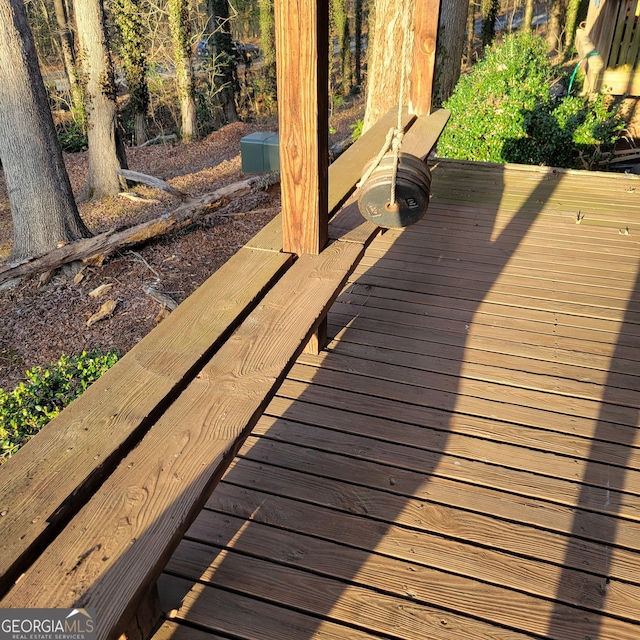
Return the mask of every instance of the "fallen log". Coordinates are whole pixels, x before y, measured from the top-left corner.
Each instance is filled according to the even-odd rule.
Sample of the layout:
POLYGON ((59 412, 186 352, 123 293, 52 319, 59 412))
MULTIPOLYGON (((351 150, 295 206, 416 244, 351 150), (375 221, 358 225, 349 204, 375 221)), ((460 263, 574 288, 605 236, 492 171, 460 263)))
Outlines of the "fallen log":
POLYGON ((129 182, 135 182, 144 184, 164 191, 184 202, 189 201, 190 197, 187 193, 180 191, 161 179, 135 171, 120 169, 116 173, 123 177, 129 182))
MULTIPOLYGON (((212 213, 211 209, 216 209, 226 204, 232 199, 246 195, 255 190, 264 189, 279 182, 279 174, 271 174, 267 176, 255 176, 239 181, 198 197, 189 197, 172 212, 168 212, 157 218, 125 229, 109 231, 90 238, 78 240, 59 247, 44 255, 0 267, 0 286, 12 280, 54 270, 68 263, 79 261, 87 262, 99 256, 104 257, 123 247, 139 244, 161 235, 183 228, 212 213)), ((145 174, 137 174, 138 178, 145 174)))

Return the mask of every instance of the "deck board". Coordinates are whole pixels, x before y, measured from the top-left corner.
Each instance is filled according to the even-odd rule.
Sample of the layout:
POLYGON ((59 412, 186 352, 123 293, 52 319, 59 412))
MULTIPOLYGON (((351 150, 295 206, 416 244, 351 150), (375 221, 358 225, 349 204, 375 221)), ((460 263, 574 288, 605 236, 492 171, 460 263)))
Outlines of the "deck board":
POLYGON ((301 355, 167 566, 159 584, 168 614, 155 639, 207 638, 316 640, 328 638, 487 639, 627 640, 640 635, 640 285, 640 180, 634 177, 519 167, 442 162, 434 170, 434 192, 428 216, 411 229, 385 232, 372 243, 329 315, 329 345, 317 356, 301 355))

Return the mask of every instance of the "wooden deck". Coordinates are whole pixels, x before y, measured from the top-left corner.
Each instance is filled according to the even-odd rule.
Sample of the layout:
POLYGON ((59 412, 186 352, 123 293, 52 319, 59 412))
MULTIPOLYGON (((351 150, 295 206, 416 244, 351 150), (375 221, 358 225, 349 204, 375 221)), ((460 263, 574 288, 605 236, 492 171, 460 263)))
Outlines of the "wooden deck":
POLYGON ((167 617, 154 640, 254 639, 293 640, 367 638, 474 640, 485 639, 630 640, 640 637, 640 286, 640 178, 443 162, 434 171, 434 196, 426 219, 403 232, 389 231, 375 240, 329 316, 330 345, 318 356, 302 355, 168 565, 159 584, 167 617))

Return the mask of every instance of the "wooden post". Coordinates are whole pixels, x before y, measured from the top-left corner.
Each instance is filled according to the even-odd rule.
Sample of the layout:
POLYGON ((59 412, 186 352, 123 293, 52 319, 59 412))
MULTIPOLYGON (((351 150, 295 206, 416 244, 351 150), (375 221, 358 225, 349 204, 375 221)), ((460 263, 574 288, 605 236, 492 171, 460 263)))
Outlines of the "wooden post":
POLYGON ((326 245, 328 238, 328 101, 329 27, 328 2, 321 0, 275 0, 280 153, 283 235, 283 251, 301 255, 305 253, 318 254, 326 245))
POLYGON ((409 112, 418 116, 427 115, 431 113, 434 77, 435 73, 436 49, 438 30, 440 6, 440 0, 416 0, 414 19, 414 39, 412 68, 410 84, 409 112))

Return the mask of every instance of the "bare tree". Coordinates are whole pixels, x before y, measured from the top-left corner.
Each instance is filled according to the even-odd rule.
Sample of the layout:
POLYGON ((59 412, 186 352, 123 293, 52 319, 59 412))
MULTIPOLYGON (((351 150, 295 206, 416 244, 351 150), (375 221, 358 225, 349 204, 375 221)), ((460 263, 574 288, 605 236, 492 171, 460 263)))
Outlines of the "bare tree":
POLYGON ((87 133, 89 150, 88 159, 88 181, 83 196, 90 198, 97 198, 116 195, 124 186, 116 171, 127 166, 124 146, 118 124, 118 112, 114 69, 110 51, 103 0, 83 0, 78 2, 75 9, 82 65, 87 121, 87 133))
POLYGON ((472 61, 474 50, 475 28, 475 21, 476 5, 475 0, 469 0, 469 3, 467 19, 467 27, 465 51, 466 64, 468 68, 472 65, 472 61))
POLYGON ((0 151, 13 219, 14 239, 11 260, 19 260, 43 254, 60 244, 91 235, 79 216, 57 138, 46 91, 39 68, 33 37, 29 28, 23 0, 0 0, 0 109, 0 151))
MULTIPOLYGON (((351 40, 350 33, 350 28, 346 0, 331 0, 331 8, 332 20, 337 34, 340 59, 340 71, 343 95, 348 95, 351 88, 353 79, 352 72, 351 40)), ((332 46, 330 52, 330 63, 332 66, 333 55, 332 46)))
POLYGON ((522 29, 527 31, 531 31, 533 19, 535 3, 535 0, 525 0, 525 9, 523 22, 522 29))
POLYGON ((566 19, 567 0, 551 0, 549 19, 547 26, 547 43, 550 51, 562 52, 562 33, 566 19))
POLYGON ((147 139, 146 118, 149 106, 149 94, 146 76, 147 69, 146 40, 147 40, 140 0, 115 0, 112 5, 115 21, 121 36, 122 43, 121 52, 125 76, 129 93, 129 104, 134 117, 134 132, 136 144, 143 144, 147 139))
POLYGON ((191 55, 191 25, 188 0, 168 0, 167 5, 169 16, 169 24, 172 36, 175 70, 175 78, 181 114, 181 134, 183 142, 189 142, 197 137, 197 121, 195 99, 195 83, 191 55))
POLYGON ((207 30, 212 36, 217 69, 216 75, 219 80, 219 89, 217 97, 224 114, 225 119, 227 123, 238 121, 235 99, 235 90, 237 82, 236 63, 233 55, 231 31, 230 27, 229 0, 207 0, 208 20, 207 30))
POLYGON ((500 9, 500 4, 499 0, 482 0, 481 4, 482 18, 482 29, 481 36, 482 46, 485 47, 491 44, 495 38, 495 29, 498 13, 500 9))
MULTIPOLYGON (((398 104, 402 72, 402 61, 410 61, 410 55, 402 56, 403 48, 412 46, 412 39, 408 36, 413 32, 410 26, 405 40, 405 13, 409 12, 411 26, 415 4, 415 0, 378 0, 375 4, 375 13, 372 38, 368 47, 368 64, 367 101, 363 129, 365 131, 378 121, 389 109, 398 104)), ((405 69, 405 77, 408 77, 409 70, 405 69)), ((406 95, 401 99, 406 104, 406 95)))
POLYGON ((275 100, 277 91, 276 82, 276 66, 275 33, 274 0, 258 0, 259 4, 260 30, 261 47, 263 56, 263 75, 264 87, 263 91, 268 100, 275 100))
POLYGON ((575 36, 578 19, 578 14, 581 7, 581 0, 568 0, 566 14, 565 29, 564 27, 565 38, 564 42, 565 52, 569 52, 573 44, 575 36))
POLYGON ((354 9, 354 34, 355 38, 354 55, 354 65, 355 83, 358 87, 362 82, 362 36, 363 14, 363 0, 355 0, 354 9))
POLYGON ((76 62, 74 38, 70 23, 70 18, 64 0, 54 0, 54 8, 58 30, 63 61, 70 88, 73 109, 75 117, 84 123, 84 109, 82 89, 78 80, 78 72, 76 62))
POLYGON ((440 15, 437 48, 436 71, 436 77, 433 100, 434 106, 438 106, 451 96, 460 75, 462 56, 465 40, 464 36, 469 0, 441 0, 440 15))

